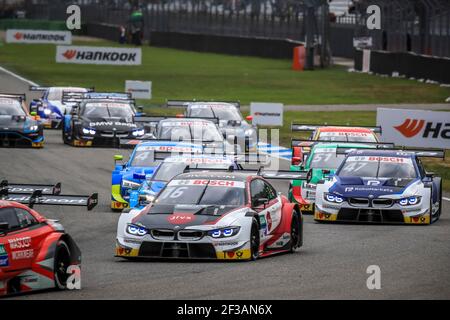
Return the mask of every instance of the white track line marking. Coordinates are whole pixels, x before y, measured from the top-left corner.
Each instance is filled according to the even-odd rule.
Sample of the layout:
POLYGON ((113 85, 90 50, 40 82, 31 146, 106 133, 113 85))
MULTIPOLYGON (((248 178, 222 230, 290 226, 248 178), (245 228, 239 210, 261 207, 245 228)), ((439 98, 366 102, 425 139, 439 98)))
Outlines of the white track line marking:
POLYGON ((446 201, 449 201, 450 203, 450 198, 445 197, 441 198, 446 201))
POLYGON ((8 70, 3 67, 0 66, 0 71, 1 71, 20 80, 32 86, 39 86, 39 85, 32 81, 24 78, 23 77, 8 70))

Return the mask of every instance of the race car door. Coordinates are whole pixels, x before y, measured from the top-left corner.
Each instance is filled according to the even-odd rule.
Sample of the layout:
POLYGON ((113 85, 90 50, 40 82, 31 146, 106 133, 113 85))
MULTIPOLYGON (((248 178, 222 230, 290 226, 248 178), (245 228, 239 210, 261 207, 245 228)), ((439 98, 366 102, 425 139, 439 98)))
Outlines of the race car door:
POLYGON ((277 196, 276 192, 271 185, 261 179, 257 178, 252 181, 250 186, 252 206, 259 216, 261 229, 260 232, 260 243, 262 244, 271 238, 271 234, 279 225, 281 221, 281 211, 282 205, 280 200, 277 196))
POLYGON ((10 271, 19 271, 31 268, 33 261, 37 255, 42 241, 52 230, 48 225, 38 223, 31 213, 24 209, 8 207, 0 210, 0 223, 7 223, 8 227, 4 236, 0 238, 0 267, 10 271))

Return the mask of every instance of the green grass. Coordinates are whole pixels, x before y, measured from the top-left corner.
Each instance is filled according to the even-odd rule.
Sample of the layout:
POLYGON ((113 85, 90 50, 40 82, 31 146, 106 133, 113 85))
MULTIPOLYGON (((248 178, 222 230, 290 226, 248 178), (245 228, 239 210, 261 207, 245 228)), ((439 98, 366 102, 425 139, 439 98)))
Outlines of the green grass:
MULTIPOLYGON (((124 80, 149 80, 153 82, 153 104, 161 104, 167 99, 189 99, 193 98, 239 100, 244 104, 254 101, 273 102, 281 102, 285 104, 342 104, 375 103, 440 103, 450 95, 450 89, 428 84, 424 84, 403 79, 382 78, 365 74, 348 73, 344 67, 334 67, 329 69, 300 72, 290 70, 291 64, 289 60, 255 58, 183 51, 163 48, 143 47, 143 66, 104 66, 59 64, 55 64, 55 47, 51 45, 38 45, 4 44, 0 51, 0 60, 2 65, 42 85, 67 85, 94 86, 100 90, 124 90, 124 80)), ((77 42, 80 45, 116 45, 115 43, 104 41, 94 42, 77 42)))
MULTIPOLYGON (((143 47, 143 66, 128 67, 55 64, 55 47, 51 45, 20 45, 4 44, 0 50, 0 64, 42 85, 66 85, 95 86, 97 90, 114 91, 123 91, 125 80, 151 80, 153 84, 153 100, 146 102, 146 112, 155 115, 176 115, 180 110, 155 107, 169 99, 214 99, 239 100, 244 104, 248 104, 252 101, 279 102, 286 104, 321 104, 394 103, 440 103, 450 95, 450 89, 402 79, 383 78, 364 74, 349 73, 342 67, 334 67, 329 69, 303 72, 290 71, 290 61, 192 52, 161 48, 143 47)), ((291 121, 322 124, 326 123, 364 125, 375 125, 376 112, 343 111, 341 112, 285 112, 285 124, 280 130, 280 144, 289 147, 291 138, 302 136, 290 132, 291 121)), ((450 192, 450 160, 442 161, 426 160, 427 168, 443 176, 445 189, 450 192)), ((75 43, 81 45, 117 45, 108 41, 90 42, 75 43)), ((448 160, 450 155, 447 151, 448 160)))

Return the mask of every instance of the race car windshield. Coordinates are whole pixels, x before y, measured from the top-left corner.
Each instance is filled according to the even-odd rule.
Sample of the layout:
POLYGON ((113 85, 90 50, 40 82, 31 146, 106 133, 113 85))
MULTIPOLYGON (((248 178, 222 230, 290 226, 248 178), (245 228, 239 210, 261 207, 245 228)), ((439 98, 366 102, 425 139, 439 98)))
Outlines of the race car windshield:
POLYGON ((22 107, 19 101, 7 99, 1 99, 0 97, 0 115, 17 116, 25 116, 26 114, 22 108, 22 107))
POLYGON ((234 106, 224 107, 220 106, 216 107, 212 106, 213 107, 197 107, 199 108, 193 107, 191 108, 190 117, 207 118, 218 118, 219 120, 236 121, 241 121, 242 117, 238 109, 234 106))
POLYGON ((316 152, 313 156, 311 160, 310 167, 314 169, 337 169, 341 164, 345 158, 345 155, 337 154, 334 152, 320 153, 316 152))
POLYGON ((189 161, 174 163, 169 162, 161 164, 154 176, 153 175, 152 180, 157 181, 169 181, 178 175, 183 173, 187 166, 191 168, 206 169, 223 169, 225 170, 229 168, 231 164, 221 163, 194 163, 197 161, 193 160, 194 161, 189 161))
POLYGON ((134 167, 155 167, 159 165, 158 161, 155 161, 154 156, 154 152, 150 150, 137 150, 131 160, 131 166, 134 167))
POLYGON ((322 132, 319 136, 319 140, 339 142, 363 142, 376 143, 377 141, 375 135, 370 133, 348 132, 322 132))
POLYGON ((410 158, 394 157, 352 156, 349 156, 345 162, 338 175, 338 176, 343 177, 387 178, 408 179, 413 179, 417 177, 416 171, 411 159, 410 158))
POLYGON ((219 184, 223 182, 224 186, 209 185, 207 180, 206 181, 200 180, 198 182, 187 180, 173 180, 157 198, 156 203, 162 205, 199 205, 236 206, 241 206, 245 204, 245 189, 240 187, 235 187, 225 186, 227 183, 231 185, 234 181, 212 182, 208 182, 211 184, 219 184), (200 185, 195 185, 196 182, 200 185))
POLYGON ((223 141, 223 137, 218 130, 214 125, 206 125, 199 123, 186 124, 173 122, 175 123, 166 123, 160 127, 159 132, 158 139, 174 141, 192 140, 205 141, 215 141, 219 142, 223 141))
POLYGON ((158 169, 154 176, 153 176, 152 180, 157 181, 162 181, 166 182, 171 180, 172 179, 176 176, 183 173, 187 165, 183 163, 163 163, 158 169))
POLYGON ((93 103, 91 104, 86 104, 83 115, 89 119, 99 119, 118 118, 126 120, 127 122, 131 122, 134 114, 129 104, 124 104, 102 103, 93 103))

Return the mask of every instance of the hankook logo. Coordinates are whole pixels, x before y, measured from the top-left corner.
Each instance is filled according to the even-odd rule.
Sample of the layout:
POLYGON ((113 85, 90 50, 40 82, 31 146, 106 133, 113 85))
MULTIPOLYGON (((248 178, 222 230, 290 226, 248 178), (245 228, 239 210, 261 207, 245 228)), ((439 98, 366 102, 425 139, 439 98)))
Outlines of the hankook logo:
POLYGON ((407 118, 402 124, 394 127, 397 131, 399 131, 404 137, 411 138, 416 136, 423 131, 422 138, 429 138, 438 139, 436 138, 450 139, 450 123, 436 122, 427 122, 424 120, 413 119, 407 118))

